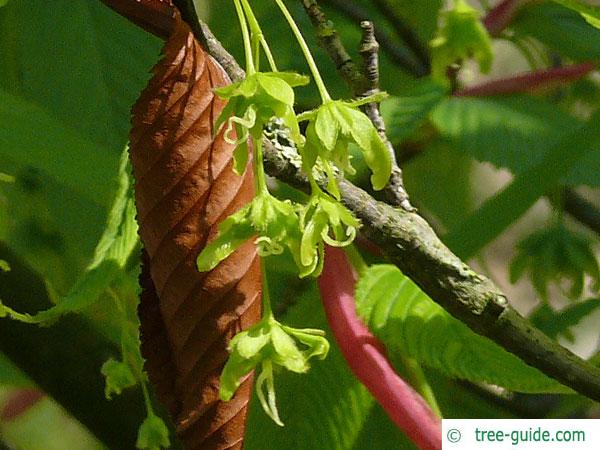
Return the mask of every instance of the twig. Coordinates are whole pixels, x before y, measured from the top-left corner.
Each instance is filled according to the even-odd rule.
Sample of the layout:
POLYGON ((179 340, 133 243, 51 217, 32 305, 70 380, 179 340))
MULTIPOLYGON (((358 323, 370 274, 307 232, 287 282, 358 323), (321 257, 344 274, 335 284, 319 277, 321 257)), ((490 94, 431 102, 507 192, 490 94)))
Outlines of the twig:
MULTIPOLYGON (((383 50, 387 53, 391 60, 401 68, 416 77, 423 77, 429 73, 429 65, 426 58, 425 62, 414 56, 412 52, 408 51, 404 48, 395 44, 394 40, 385 32, 381 30, 375 30, 377 40, 379 41, 383 50)), ((369 18, 369 14, 359 6, 346 0, 323 0, 330 4, 336 9, 348 17, 355 22, 359 23, 369 18)))
MULTIPOLYGON (((317 36, 321 44, 325 49, 336 66, 340 74, 350 88, 354 97, 359 98, 377 90, 379 75, 377 52, 378 44, 375 38, 373 25, 363 28, 363 37, 361 45, 361 54, 363 55, 365 72, 361 72, 350 56, 331 22, 326 17, 316 0, 301 0, 304 7, 313 25, 317 31, 317 36)), ((370 113, 369 117, 387 146, 392 160, 392 173, 390 179, 384 191, 387 200, 391 205, 402 207, 409 211, 413 209, 409 201, 409 197, 403 185, 402 172, 397 163, 394 151, 385 133, 385 126, 378 109, 371 107, 366 111, 370 113)))
POLYGON ((364 76, 358 68, 345 48, 332 22, 327 19, 323 11, 315 0, 301 0, 302 4, 308 15, 316 31, 317 38, 319 43, 328 54, 341 76, 349 87, 353 95, 356 96, 360 93, 365 91, 365 87, 367 82, 364 76))
MULTIPOLYGON (((391 143, 387 137, 385 123, 380 112, 378 103, 373 102, 366 105, 362 108, 365 113, 377 129, 378 133, 388 150, 392 164, 392 173, 389 182, 385 189, 385 194, 390 203, 408 210, 412 209, 408 196, 404 188, 402 172, 398 165, 396 158, 395 151, 391 143)), ((357 97, 365 97, 379 92, 379 75, 378 52, 379 46, 375 36, 373 23, 369 21, 362 21, 360 25, 363 31, 359 52, 363 60, 363 72, 366 83, 366 89, 363 93, 358 93, 357 97)))

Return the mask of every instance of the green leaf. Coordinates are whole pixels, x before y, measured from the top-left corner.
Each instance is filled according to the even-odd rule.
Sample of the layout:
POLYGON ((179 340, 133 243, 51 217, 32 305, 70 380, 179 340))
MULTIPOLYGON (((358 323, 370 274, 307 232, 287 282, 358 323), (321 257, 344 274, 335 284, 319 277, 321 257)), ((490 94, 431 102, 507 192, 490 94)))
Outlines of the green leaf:
POLYGON ((445 238, 446 244, 456 253, 463 258, 468 258, 496 237, 535 203, 535 201, 558 185, 562 179, 578 165, 585 161, 588 156, 598 154, 597 148, 600 138, 600 113, 596 113, 585 125, 561 139, 559 143, 548 150, 541 161, 527 169, 515 177, 514 181, 493 197, 485 202, 481 207, 450 232, 445 238))
POLYGON ((536 327, 552 338, 557 338, 559 335, 568 333, 569 328, 575 326, 583 319, 588 316, 600 307, 600 298, 589 299, 570 305, 558 311, 554 311, 547 303, 544 303, 534 311, 529 318, 536 327))
POLYGON ((123 390, 136 385, 137 381, 130 367, 125 363, 117 361, 111 358, 104 363, 101 368, 101 372, 105 377, 105 397, 110 400, 113 394, 120 395, 123 390))
POLYGON ((430 112, 445 96, 446 92, 446 88, 428 78, 415 83, 399 96, 392 96, 385 100, 381 104, 381 112, 387 126, 388 132, 388 137, 394 145, 398 145, 413 134, 427 119, 430 112))
POLYGON ((138 241, 135 205, 131 197, 128 167, 128 153, 126 149, 122 154, 119 172, 119 183, 117 191, 108 219, 105 230, 98 243, 91 261, 83 274, 69 292, 57 305, 33 315, 19 313, 5 306, 0 303, 0 317, 8 315, 14 319, 28 323, 45 324, 56 320, 65 314, 80 311, 90 306, 113 281, 126 264, 138 241))
MULTIPOLYGON (((41 109, 64 126, 100 146, 105 154, 109 154, 118 159, 118 154, 126 143, 129 129, 130 108, 150 77, 149 69, 154 65, 163 42, 112 11, 100 2, 81 0, 50 2, 42 0, 14 0, 0 10, 0 66, 2 70, 0 86, 8 92, 41 109), (110 34, 105 30, 119 30, 110 34)), ((79 155, 81 162, 74 158, 71 164, 83 164, 86 158, 98 158, 104 155, 93 155, 83 150, 79 155)))
POLYGON ((593 0, 552 0, 557 3, 579 12, 591 25, 597 28, 600 28, 600 5, 593 0))
POLYGON ((10 0, 0 0, 0 7, 5 6, 8 2, 10 0))
POLYGON ((559 54, 577 61, 587 61, 600 59, 600 40, 598 36, 598 30, 587 20, 578 13, 565 8, 559 5, 546 3, 538 5, 531 5, 521 11, 510 26, 516 31, 516 36, 521 38, 532 37, 541 42, 559 54))
POLYGON ((383 341, 390 352, 396 352, 415 359, 422 364, 436 369, 449 376, 477 382, 484 382, 500 386, 519 392, 570 392, 567 388, 526 364, 490 340, 475 333, 464 324, 453 317, 428 297, 396 267, 391 265, 373 265, 365 272, 358 283, 356 293, 357 311, 373 333, 383 341))
POLYGON ((68 127, 64 123, 49 115, 47 111, 24 99, 11 94, 0 88, 0 121, 3 125, 0 129, 0 154, 22 164, 37 168, 91 201, 103 206, 108 204, 113 194, 113 185, 110 178, 118 171, 118 157, 114 154, 107 153, 105 149, 68 127))
POLYGON ((169 435, 169 431, 162 419, 153 414, 149 414, 140 427, 138 434, 136 445, 137 449, 150 450, 155 450, 166 449, 170 447, 169 435))
MULTIPOLYGON (((481 161, 488 161, 499 167, 504 167, 518 174, 538 163, 548 154, 550 148, 558 144, 567 135, 575 132, 583 123, 562 111, 555 105, 529 96, 512 96, 505 98, 450 98, 442 101, 432 112, 432 120, 443 136, 448 139, 459 150, 481 161)), ((600 170, 600 152, 592 151, 576 165, 561 180, 572 185, 586 184, 592 186, 600 186, 600 179, 597 175, 600 170)), ((597 143, 591 140, 586 143, 587 146, 597 148, 597 143)))

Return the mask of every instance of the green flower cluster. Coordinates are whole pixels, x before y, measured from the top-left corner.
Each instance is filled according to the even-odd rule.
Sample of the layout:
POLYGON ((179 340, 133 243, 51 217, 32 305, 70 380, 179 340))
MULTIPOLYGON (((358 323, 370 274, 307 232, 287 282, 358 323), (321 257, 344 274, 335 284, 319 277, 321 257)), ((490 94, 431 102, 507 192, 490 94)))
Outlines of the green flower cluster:
POLYGON ((257 72, 236 83, 215 90, 218 96, 229 101, 214 125, 218 130, 226 123, 225 137, 226 141, 237 145, 234 155, 235 161, 234 167, 239 175, 244 172, 248 158, 248 138, 260 139, 264 127, 272 117, 280 117, 291 132, 292 139, 297 143, 302 142, 297 119, 293 109, 294 97, 293 87, 309 84, 309 77, 289 72, 257 72), (237 136, 233 134, 234 128, 237 136))
POLYGON ((297 373, 306 373, 309 368, 309 360, 314 357, 324 360, 329 350, 329 344, 321 330, 309 329, 298 329, 279 324, 270 313, 251 328, 236 335, 230 343, 229 348, 231 355, 225 366, 220 379, 220 398, 226 401, 231 399, 246 375, 260 365, 261 371, 256 382, 257 394, 263 408, 276 423, 283 426, 276 407, 273 371, 276 367, 284 367, 288 370, 297 373), (303 345, 303 350, 299 349, 296 341, 303 345))
POLYGON ((481 13, 469 5, 463 0, 457 0, 453 9, 442 13, 441 18, 445 21, 443 26, 439 28, 437 35, 430 43, 432 50, 432 76, 436 81, 447 82, 447 68, 453 64, 472 57, 477 61, 482 72, 487 73, 491 68, 493 57, 490 37, 480 19, 481 13))

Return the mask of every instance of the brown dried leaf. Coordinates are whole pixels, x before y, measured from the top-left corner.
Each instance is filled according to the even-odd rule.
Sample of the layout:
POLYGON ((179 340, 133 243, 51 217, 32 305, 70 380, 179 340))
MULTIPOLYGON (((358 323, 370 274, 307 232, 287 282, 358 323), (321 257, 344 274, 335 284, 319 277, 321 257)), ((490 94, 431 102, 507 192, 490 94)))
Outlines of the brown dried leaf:
POLYGON ((241 178, 232 171, 233 146, 225 142, 221 132, 213 140, 214 123, 225 103, 213 94, 213 88, 230 83, 225 72, 200 46, 177 13, 174 31, 164 47, 164 58, 154 69, 153 77, 133 108, 132 128, 130 137, 140 235, 147 253, 147 270, 140 276, 143 290, 139 312, 142 323, 142 349, 151 381, 156 385, 158 394, 173 415, 178 435, 188 449, 241 449, 252 380, 248 378, 231 401, 224 403, 218 397, 220 373, 228 356, 227 344, 234 335, 257 321, 260 316, 260 269, 254 244, 249 242, 209 273, 198 273, 194 260, 208 240, 216 236, 218 223, 250 201, 254 194, 252 172, 249 168, 241 178))

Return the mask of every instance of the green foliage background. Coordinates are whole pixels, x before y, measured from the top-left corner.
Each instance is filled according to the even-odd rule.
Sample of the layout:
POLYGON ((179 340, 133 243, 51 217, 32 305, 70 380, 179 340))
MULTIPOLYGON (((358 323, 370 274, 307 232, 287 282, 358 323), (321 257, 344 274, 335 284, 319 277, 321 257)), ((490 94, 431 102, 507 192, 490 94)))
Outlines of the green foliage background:
MULTIPOLYGON (((134 341, 135 286, 139 247, 131 233, 132 211, 126 209, 123 168, 119 160, 128 140, 129 110, 149 76, 149 69, 157 62, 162 43, 109 10, 97 0, 10 0, 0 11, 0 172, 11 176, 0 180, 0 259, 23 267, 45 284, 45 298, 33 297, 26 278, 11 279, 0 272, 0 299, 15 309, 32 313, 70 298, 84 285, 83 294, 61 311, 82 310, 84 326, 94 330, 106 344, 106 358, 135 358, 135 349, 125 348, 134 341), (6 293, 19 292, 18 299, 6 293)), ((415 203, 447 233, 449 243, 457 253, 471 257, 510 226, 539 198, 563 185, 600 187, 599 115, 590 116, 600 105, 599 84, 587 80, 535 97, 521 95, 504 98, 451 98, 440 85, 428 79, 416 80, 382 52, 381 84, 393 96, 382 105, 391 137, 401 157, 410 146, 420 145, 420 153, 405 164, 406 181, 415 203), (477 209, 472 173, 479 160, 513 172, 515 180, 477 209), (564 157, 571 149, 573 135, 578 143, 576 156, 564 157)), ((315 363, 308 375, 279 374, 277 378, 278 400, 285 429, 272 424, 253 402, 246 449, 335 449, 412 448, 365 389, 352 377, 336 345, 325 362, 315 363)), ((513 417, 521 413, 508 405, 490 402, 477 391, 451 377, 492 382, 518 390, 552 392, 558 388, 540 377, 539 384, 525 389, 518 383, 531 376, 517 371, 491 380, 476 364, 466 365, 436 353, 442 344, 433 324, 429 335, 410 332, 404 318, 430 319, 441 314, 430 301, 427 308, 386 316, 373 328, 395 353, 407 353, 429 367, 427 373, 445 417, 513 417)), ((554 3, 529 7, 515 20, 513 41, 529 49, 539 65, 558 58, 565 62, 600 59, 599 32, 577 13, 554 3)), ((68 414, 52 404, 35 406, 30 415, 0 427, 3 438, 23 449, 54 448, 103 448, 86 430, 71 423, 68 433, 60 433, 60 421, 41 435, 32 432, 44 417, 69 421, 68 414), (79 447, 71 442, 79 436, 87 436, 79 447)), ((284 260, 271 264, 275 310, 290 326, 327 328, 314 284, 296 279, 290 261, 284 260)), ((290 32, 269 0, 253 1, 280 67, 308 73, 290 32)), ((434 37, 441 0, 389 2, 415 31, 424 44, 434 37)), ((206 4, 204 12, 214 32, 240 61, 242 51, 230 2, 215 0, 206 4)), ((348 93, 322 49, 318 49, 308 20, 298 2, 288 2, 315 53, 320 67, 334 97, 348 97, 348 93)), ((35 382, 0 352, 0 394, 35 382)), ((356 49, 361 35, 356 25, 324 2, 348 48, 356 49)), ((393 36, 393 28, 368 0, 357 1, 381 29, 393 36)), ((474 337, 458 325, 445 339, 474 346, 474 337)), ((315 88, 299 89, 299 107, 310 108, 318 101, 315 88)), ((564 396, 561 405, 575 410, 588 406, 585 400, 573 395, 564 396)), ((356 176, 357 182, 369 179, 365 169, 356 176)), ((558 334, 551 319, 544 324, 558 334)), ((493 344, 481 337, 481 348, 493 344)), ((77 392, 85 404, 87 392, 77 392)), ((393 42, 406 50, 400 39, 393 42)), ((54 343, 39 342, 40 348, 54 343)), ((403 277, 399 272, 385 276, 403 277)))

